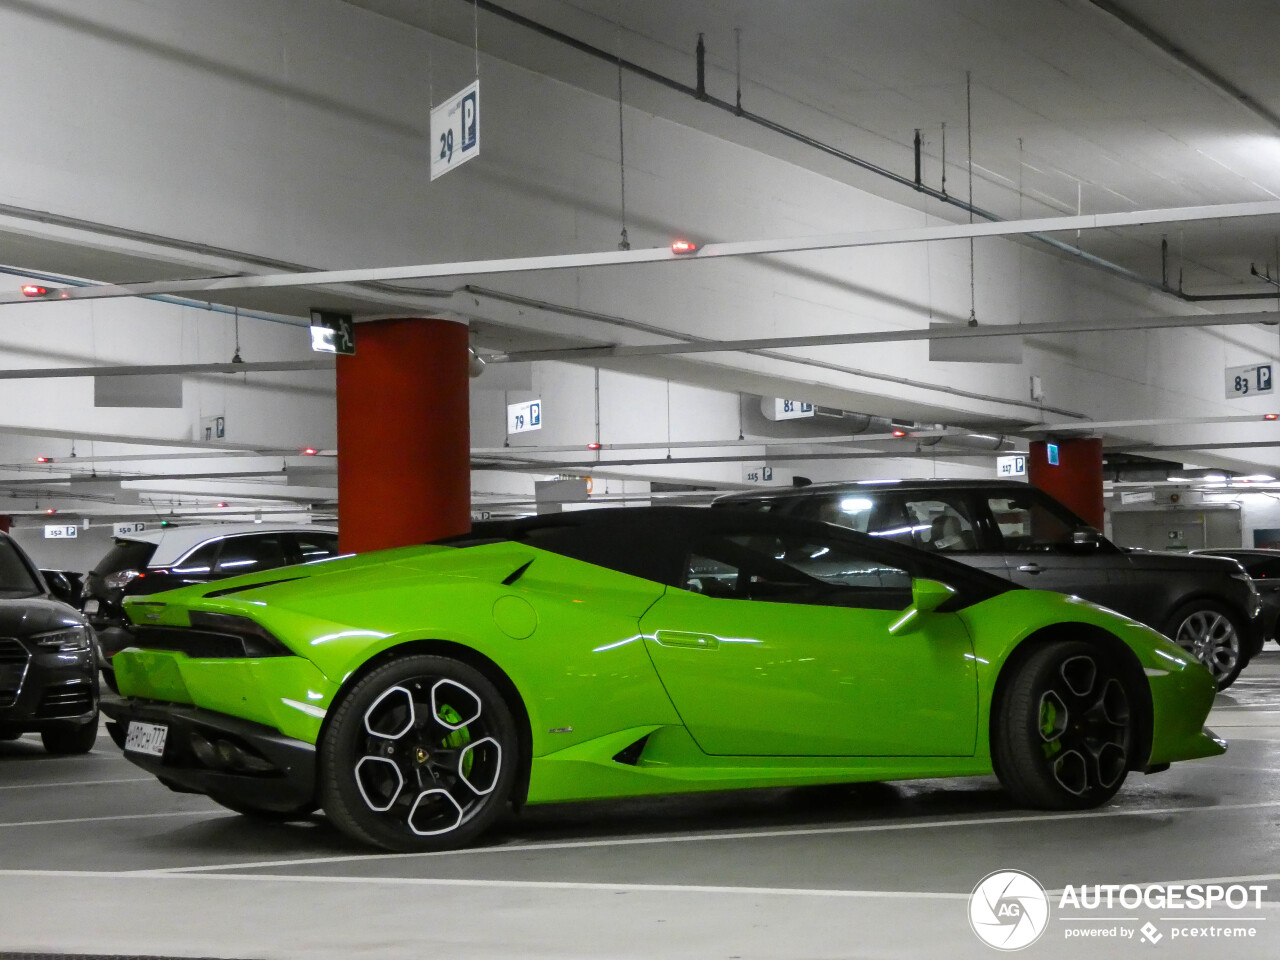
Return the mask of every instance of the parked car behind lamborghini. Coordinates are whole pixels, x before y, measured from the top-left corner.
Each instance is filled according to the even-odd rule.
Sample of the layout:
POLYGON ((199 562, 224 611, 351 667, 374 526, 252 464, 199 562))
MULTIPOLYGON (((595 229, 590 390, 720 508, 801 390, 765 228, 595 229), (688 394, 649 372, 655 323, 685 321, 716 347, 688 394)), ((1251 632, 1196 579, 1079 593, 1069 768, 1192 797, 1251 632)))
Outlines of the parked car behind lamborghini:
POLYGON ((118 538, 86 578, 84 593, 84 610, 98 634, 107 661, 131 640, 121 604, 125 596, 137 596, 330 557, 338 553, 336 528, 317 525, 220 524, 216 525, 170 526, 118 538))
POLYGON ((887 483, 838 483, 730 495, 716 500, 714 507, 762 510, 797 519, 821 520, 947 556, 1029 587, 1076 595, 1115 610, 1164 633, 1208 666, 1221 689, 1233 683, 1255 648, 1261 631, 1259 592, 1238 564, 1215 557, 1122 550, 1045 492, 1020 481, 994 480, 909 480, 887 483))

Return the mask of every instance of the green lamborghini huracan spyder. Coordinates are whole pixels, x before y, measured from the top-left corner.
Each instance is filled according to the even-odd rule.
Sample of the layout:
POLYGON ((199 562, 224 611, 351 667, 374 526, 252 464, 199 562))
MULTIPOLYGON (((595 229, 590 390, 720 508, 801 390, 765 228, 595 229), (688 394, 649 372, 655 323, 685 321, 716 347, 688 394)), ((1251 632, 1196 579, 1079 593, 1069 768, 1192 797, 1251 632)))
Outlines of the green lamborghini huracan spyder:
POLYGON ((124 755, 175 790, 199 792, 242 813, 286 820, 321 808, 337 827, 363 841, 393 850, 437 850, 472 842, 509 805, 736 788, 996 774, 1017 803, 1038 808, 1086 808, 1111 799, 1130 771, 1155 772, 1176 761, 1220 754, 1226 745, 1203 727, 1216 690, 1211 674, 1164 637, 1138 623, 1077 598, 1026 589, 951 561, 828 525, 735 511, 643 508, 576 512, 477 527, 465 538, 293 567, 128 600, 137 642, 113 660, 123 700, 102 706, 124 755))

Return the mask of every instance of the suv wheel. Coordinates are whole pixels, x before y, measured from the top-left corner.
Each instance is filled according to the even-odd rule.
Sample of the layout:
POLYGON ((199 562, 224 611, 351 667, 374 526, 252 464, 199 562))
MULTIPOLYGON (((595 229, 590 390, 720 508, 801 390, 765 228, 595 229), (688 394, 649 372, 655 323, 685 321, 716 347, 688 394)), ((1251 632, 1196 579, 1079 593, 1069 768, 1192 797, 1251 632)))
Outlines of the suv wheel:
POLYGON ((48 726, 41 733, 41 739, 46 751, 51 754, 83 754, 88 752, 95 746, 99 724, 99 717, 96 709, 92 719, 82 722, 69 721, 48 726))
POLYGON ((1236 680, 1247 659, 1243 651, 1242 632, 1238 617, 1223 605, 1207 600, 1191 602, 1178 609, 1170 620, 1166 632, 1176 643, 1206 666, 1214 676, 1219 690, 1226 689, 1236 680))

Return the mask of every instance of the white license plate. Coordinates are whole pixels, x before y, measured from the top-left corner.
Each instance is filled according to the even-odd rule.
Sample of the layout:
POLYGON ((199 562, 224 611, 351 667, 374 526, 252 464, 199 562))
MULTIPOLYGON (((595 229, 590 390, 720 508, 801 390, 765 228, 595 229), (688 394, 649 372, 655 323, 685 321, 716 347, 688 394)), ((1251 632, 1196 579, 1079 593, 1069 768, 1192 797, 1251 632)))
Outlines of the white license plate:
POLYGON ((128 752, 136 752, 159 757, 163 756, 168 730, 167 726, 136 721, 131 721, 128 727, 124 750, 128 752))
POLYGON ((90 598, 85 601, 83 611, 85 614, 91 616, 97 614, 99 609, 99 600, 95 598, 90 598))

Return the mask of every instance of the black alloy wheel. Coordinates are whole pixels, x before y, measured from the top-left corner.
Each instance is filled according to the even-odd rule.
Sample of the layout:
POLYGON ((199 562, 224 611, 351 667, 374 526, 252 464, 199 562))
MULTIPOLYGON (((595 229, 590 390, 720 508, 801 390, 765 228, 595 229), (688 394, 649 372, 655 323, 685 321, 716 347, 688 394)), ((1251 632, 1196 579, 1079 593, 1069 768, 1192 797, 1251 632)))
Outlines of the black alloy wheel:
POLYGON ((1135 726, 1129 690, 1110 656, 1102 649, 1082 641, 1056 641, 1043 644, 1016 667, 998 707, 991 745, 994 765, 1003 786, 1018 805, 1046 809, 1086 809, 1105 803, 1118 791, 1127 774, 1135 744, 1135 726))
POLYGON ((450 849, 467 844, 493 823, 507 805, 516 776, 518 762, 515 724, 509 707, 491 682, 471 666, 446 657, 413 654, 390 661, 360 680, 330 718, 319 744, 320 802, 327 816, 339 829, 364 842, 395 851, 425 851, 450 849))

